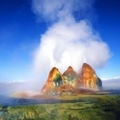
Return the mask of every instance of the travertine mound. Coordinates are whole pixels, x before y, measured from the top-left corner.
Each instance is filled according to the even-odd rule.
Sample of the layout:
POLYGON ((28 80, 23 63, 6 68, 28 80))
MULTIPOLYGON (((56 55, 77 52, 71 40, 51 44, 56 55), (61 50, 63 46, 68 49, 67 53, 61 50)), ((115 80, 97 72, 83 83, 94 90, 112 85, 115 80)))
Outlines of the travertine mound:
POLYGON ((75 88, 79 79, 79 77, 76 71, 75 72, 71 66, 68 67, 68 68, 63 74, 64 81, 62 82, 67 85, 68 85, 68 84, 73 86, 75 88))
POLYGON ((97 90, 101 89, 102 85, 102 81, 101 80, 96 74, 94 70, 91 66, 86 63, 85 62, 82 66, 81 70, 79 74, 79 79, 80 77, 79 81, 80 83, 78 84, 82 87, 89 88, 96 90, 97 90))
POLYGON ((75 71, 74 70, 70 65, 67 70, 66 70, 62 75, 56 67, 53 67, 50 72, 48 76, 47 80, 41 91, 44 93, 52 95, 59 95, 63 94, 65 95, 69 94, 76 93, 76 91, 77 91, 84 88, 85 89, 100 90, 102 87, 102 82, 98 76, 96 74, 94 70, 91 66, 86 63, 85 62, 82 66, 81 70, 80 70, 79 74, 75 71))
POLYGON ((63 78, 61 73, 60 73, 56 67, 52 68, 52 69, 49 74, 46 82, 42 89, 42 92, 47 92, 51 90, 56 87, 58 87, 63 84, 62 81, 63 83, 63 78))

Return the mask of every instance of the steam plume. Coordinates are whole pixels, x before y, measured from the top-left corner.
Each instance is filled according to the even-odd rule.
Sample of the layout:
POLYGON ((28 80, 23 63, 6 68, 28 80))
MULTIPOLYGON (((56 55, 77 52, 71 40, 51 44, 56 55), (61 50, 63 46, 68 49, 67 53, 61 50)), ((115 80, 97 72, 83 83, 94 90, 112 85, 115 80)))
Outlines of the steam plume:
POLYGON ((103 67, 110 56, 108 45, 104 42, 103 42, 98 33, 93 30, 91 25, 89 21, 85 19, 88 11, 92 11, 92 5, 94 1, 95 0, 51 0, 32 0, 32 4, 33 12, 37 15, 39 20, 42 16, 42 19, 46 21, 50 21, 52 24, 45 33, 45 34, 41 35, 40 44, 38 48, 36 49, 35 53, 34 62, 36 73, 40 74, 41 78, 39 79, 45 80, 48 73, 50 69, 54 66, 58 67, 61 72, 65 71, 69 65, 72 65, 75 70, 78 71, 83 63, 85 61, 94 67, 98 68, 103 67), (79 16, 75 16, 79 14, 79 16))

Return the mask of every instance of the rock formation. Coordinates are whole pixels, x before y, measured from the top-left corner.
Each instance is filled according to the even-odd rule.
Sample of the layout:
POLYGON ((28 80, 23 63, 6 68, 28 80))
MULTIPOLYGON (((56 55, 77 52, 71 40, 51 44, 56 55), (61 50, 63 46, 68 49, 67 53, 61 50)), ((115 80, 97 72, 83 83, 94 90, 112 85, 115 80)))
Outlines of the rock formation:
MULTIPOLYGON (((70 78, 72 79, 66 80, 66 76, 64 76, 59 72, 57 68, 53 67, 48 76, 48 78, 46 82, 41 91, 44 93, 52 95, 56 95, 60 94, 58 95, 65 94, 63 95, 68 94, 70 94, 70 92, 73 92, 74 87, 72 86, 73 82, 72 82, 74 78, 70 78), (70 80, 71 80, 72 81, 68 81, 70 80), (70 83, 72 84, 69 84, 70 83)), ((66 71, 64 75, 68 75, 69 71, 71 73, 72 77, 73 77, 73 73, 76 73, 72 70, 74 69, 70 69, 72 68, 71 66, 68 70, 68 71, 66 71)))
POLYGON ((91 66, 86 63, 85 62, 82 66, 81 70, 79 76, 80 74, 79 78, 80 77, 79 81, 79 85, 82 87, 88 88, 92 89, 97 90, 101 89, 102 85, 102 81, 100 79, 96 74, 94 70, 91 66))
POLYGON ((49 74, 45 85, 43 86, 42 91, 43 92, 47 92, 52 90, 52 89, 61 85, 63 80, 61 79, 63 79, 61 74, 55 66, 54 69, 53 67, 49 74))
POLYGON ((63 82, 63 83, 67 85, 71 85, 75 88, 77 83, 79 79, 79 77, 77 73, 77 71, 76 73, 70 65, 67 70, 63 73, 63 79, 64 77, 63 82))
POLYGON ((70 65, 68 68, 63 74, 63 76, 56 67, 52 68, 52 69, 49 74, 46 82, 41 91, 44 93, 49 94, 55 95, 59 95, 64 94, 64 95, 74 93, 79 90, 79 92, 81 88, 81 91, 83 87, 87 89, 96 90, 100 90, 102 87, 102 82, 98 76, 96 74, 94 70, 91 66, 86 63, 85 62, 82 66, 81 70, 79 74, 73 70, 73 69, 70 65))

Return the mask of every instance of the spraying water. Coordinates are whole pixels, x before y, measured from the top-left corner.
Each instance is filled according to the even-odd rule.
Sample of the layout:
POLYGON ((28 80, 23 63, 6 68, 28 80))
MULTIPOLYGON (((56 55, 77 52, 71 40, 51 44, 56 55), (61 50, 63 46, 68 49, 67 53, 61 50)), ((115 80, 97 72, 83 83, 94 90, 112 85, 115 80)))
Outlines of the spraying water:
POLYGON ((34 56, 34 68, 36 72, 36 76, 40 79, 41 83, 44 83, 48 74, 48 73, 52 67, 56 66, 62 73, 66 70, 68 66, 72 65, 73 68, 77 71, 79 70, 83 63, 84 62, 86 62, 92 66, 96 68, 100 68, 103 67, 110 56, 109 48, 107 44, 102 40, 97 32, 93 29, 91 24, 89 20, 87 19, 88 11, 92 11, 93 7, 94 0, 88 1, 90 0, 52 0, 52 2, 49 0, 32 0, 32 8, 34 13, 38 16, 38 20, 43 20, 46 22, 52 23, 51 24, 43 35, 41 35, 39 47, 36 50, 34 56))

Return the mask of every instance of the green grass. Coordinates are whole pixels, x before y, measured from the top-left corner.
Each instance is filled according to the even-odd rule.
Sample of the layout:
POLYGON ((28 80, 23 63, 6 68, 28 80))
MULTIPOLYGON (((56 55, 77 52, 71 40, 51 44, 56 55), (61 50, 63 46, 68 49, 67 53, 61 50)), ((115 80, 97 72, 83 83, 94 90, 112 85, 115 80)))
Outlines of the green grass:
POLYGON ((65 103, 47 104, 28 105, 26 106, 8 106, 4 108, 2 107, 4 106, 0 106, 0 120, 120 120, 120 95, 81 95, 77 96, 72 96, 60 97, 56 98, 60 100, 62 99, 67 100, 67 99, 76 100, 77 98, 78 102, 69 103, 65 103))

